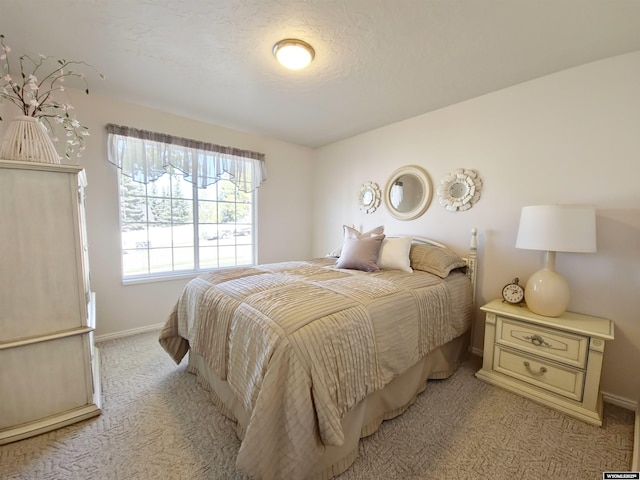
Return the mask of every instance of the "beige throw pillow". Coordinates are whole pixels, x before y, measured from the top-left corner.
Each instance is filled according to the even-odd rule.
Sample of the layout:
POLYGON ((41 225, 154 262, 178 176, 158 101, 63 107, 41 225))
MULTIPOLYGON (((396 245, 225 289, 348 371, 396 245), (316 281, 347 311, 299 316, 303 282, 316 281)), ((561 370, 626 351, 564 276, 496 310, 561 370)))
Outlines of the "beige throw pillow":
POLYGON ((454 269, 467 266, 465 261, 454 252, 448 249, 429 245, 419 244, 412 244, 410 252, 410 264, 413 269, 429 272, 444 278, 454 269))

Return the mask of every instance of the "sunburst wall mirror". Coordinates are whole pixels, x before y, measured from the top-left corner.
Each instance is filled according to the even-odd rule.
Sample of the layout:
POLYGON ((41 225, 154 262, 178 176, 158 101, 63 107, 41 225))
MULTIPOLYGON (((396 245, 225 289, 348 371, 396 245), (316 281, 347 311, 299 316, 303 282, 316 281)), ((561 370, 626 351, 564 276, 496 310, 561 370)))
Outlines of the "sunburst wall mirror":
POLYGON ((358 195, 360 210, 367 214, 374 213, 380 204, 381 198, 381 190, 377 183, 369 182, 363 184, 359 192, 359 197, 358 195))
POLYGON ((437 189, 437 194, 439 198, 439 203, 449 211, 453 212, 469 210, 480 198, 480 193, 482 186, 482 182, 475 170, 462 168, 455 170, 442 178, 437 189))

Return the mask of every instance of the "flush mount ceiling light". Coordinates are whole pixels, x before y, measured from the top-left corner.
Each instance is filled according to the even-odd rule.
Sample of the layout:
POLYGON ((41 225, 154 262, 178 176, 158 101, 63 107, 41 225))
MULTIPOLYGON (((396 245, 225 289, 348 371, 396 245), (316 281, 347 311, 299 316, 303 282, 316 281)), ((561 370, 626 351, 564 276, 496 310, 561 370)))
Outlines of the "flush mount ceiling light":
POLYGON ((304 68, 310 64, 315 55, 314 49, 307 43, 303 41, 295 39, 283 39, 275 44, 273 48, 273 53, 277 60, 285 67, 289 69, 296 70, 304 68))

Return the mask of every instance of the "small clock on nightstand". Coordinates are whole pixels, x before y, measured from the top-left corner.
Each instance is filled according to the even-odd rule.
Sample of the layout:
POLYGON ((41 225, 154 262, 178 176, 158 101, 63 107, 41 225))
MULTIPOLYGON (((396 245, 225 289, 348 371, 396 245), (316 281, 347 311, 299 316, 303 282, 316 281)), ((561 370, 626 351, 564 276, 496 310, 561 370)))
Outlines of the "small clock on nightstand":
POLYGON ((503 301, 512 304, 516 305, 522 303, 524 300, 524 291, 523 287, 519 285, 519 278, 516 277, 512 282, 504 286, 502 290, 502 295, 503 301))

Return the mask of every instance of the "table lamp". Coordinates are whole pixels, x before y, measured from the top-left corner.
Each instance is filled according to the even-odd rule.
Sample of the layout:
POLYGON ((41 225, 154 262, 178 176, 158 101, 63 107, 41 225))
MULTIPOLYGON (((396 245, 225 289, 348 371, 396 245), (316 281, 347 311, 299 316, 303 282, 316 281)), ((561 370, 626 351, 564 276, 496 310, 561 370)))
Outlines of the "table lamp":
POLYGON ((532 312, 543 316, 558 317, 564 313, 569 303, 570 293, 567 282, 555 269, 555 260, 556 252, 596 252, 596 220, 594 207, 585 205, 539 205, 537 206, 524 206, 522 210, 516 244, 516 248, 545 251, 543 268, 531 276, 525 285, 525 300, 528 307, 532 312))

